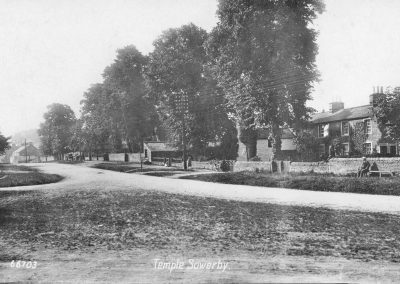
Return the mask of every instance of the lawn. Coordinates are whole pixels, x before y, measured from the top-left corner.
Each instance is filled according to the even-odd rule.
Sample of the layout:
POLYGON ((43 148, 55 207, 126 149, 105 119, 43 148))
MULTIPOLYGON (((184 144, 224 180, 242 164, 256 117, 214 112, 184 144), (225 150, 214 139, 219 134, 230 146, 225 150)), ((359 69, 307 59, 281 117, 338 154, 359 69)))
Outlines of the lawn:
POLYGON ((394 177, 389 178, 368 177, 358 178, 354 177, 317 174, 309 174, 305 175, 297 174, 289 174, 283 175, 277 174, 249 172, 246 171, 242 172, 234 172, 185 176, 179 178, 186 179, 193 179, 203 181, 219 183, 271 187, 276 187, 306 190, 340 192, 344 192, 385 195, 400 195, 400 177, 394 177))
POLYGON ((145 191, 104 191, 88 190, 52 194, 41 192, 0 192, 0 261, 10 261, 14 259, 29 258, 29 251, 48 249, 59 249, 67 251, 81 251, 101 249, 119 251, 139 248, 154 250, 172 250, 177 253, 198 250, 206 248, 217 254, 229 251, 244 251, 261 253, 265 255, 328 256, 366 261, 377 260, 400 262, 400 216, 374 213, 366 213, 306 207, 240 202, 145 191))
POLYGON ((0 164, 0 187, 9 187, 30 185, 34 185, 52 183, 60 181, 64 177, 54 174, 48 174, 40 172, 36 169, 26 166, 21 166, 5 164, 0 164))

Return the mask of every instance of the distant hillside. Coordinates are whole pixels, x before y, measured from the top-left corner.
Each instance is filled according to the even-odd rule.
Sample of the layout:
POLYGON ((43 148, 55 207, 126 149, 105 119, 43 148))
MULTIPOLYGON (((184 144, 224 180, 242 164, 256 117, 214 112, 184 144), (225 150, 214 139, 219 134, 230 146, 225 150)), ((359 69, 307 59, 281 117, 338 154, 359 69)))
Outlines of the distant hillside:
POLYGON ((27 130, 19 132, 18 132, 13 135, 12 136, 11 140, 12 142, 17 144, 18 145, 22 145, 24 142, 25 144, 25 138, 27 142, 31 142, 37 147, 41 146, 40 145, 40 139, 36 129, 29 129, 31 130, 27 130))

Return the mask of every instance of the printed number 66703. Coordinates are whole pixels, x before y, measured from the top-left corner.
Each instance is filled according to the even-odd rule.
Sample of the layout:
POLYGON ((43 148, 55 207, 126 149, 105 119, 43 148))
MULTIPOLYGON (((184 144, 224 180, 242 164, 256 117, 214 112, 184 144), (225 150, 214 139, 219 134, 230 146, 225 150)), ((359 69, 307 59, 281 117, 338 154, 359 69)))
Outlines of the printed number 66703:
POLYGON ((12 260, 10 265, 12 269, 13 268, 21 268, 36 269, 37 265, 37 262, 35 261, 19 261, 21 260, 16 261, 12 260))

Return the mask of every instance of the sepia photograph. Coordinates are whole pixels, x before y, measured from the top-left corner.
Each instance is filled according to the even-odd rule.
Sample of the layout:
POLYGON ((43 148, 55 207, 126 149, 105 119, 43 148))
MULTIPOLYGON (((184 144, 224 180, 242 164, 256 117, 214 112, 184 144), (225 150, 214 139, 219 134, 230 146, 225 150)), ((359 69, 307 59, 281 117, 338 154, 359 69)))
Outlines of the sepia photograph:
POLYGON ((400 0, 46 0, 0 0, 0 283, 400 283, 400 0))

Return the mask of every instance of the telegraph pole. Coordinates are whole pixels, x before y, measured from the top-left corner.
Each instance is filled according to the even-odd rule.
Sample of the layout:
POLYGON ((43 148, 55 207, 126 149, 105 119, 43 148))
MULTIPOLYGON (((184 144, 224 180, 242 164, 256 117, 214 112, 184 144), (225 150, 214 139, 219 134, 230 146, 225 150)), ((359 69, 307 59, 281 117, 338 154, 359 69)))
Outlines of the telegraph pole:
POLYGON ((182 119, 182 135, 183 153, 183 163, 184 171, 187 171, 187 166, 186 143, 187 143, 186 140, 185 122, 185 120, 184 114, 183 112, 182 119))
POLYGON ((182 90, 178 93, 175 93, 175 99, 176 109, 181 120, 181 133, 182 139, 183 159, 183 163, 184 171, 187 171, 187 148, 186 133, 185 116, 186 114, 189 110, 188 101, 188 97, 186 93, 182 90))
POLYGON ((26 164, 28 162, 28 158, 27 149, 26 138, 25 141, 25 150, 26 164))

